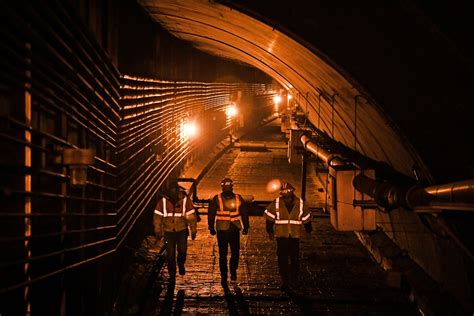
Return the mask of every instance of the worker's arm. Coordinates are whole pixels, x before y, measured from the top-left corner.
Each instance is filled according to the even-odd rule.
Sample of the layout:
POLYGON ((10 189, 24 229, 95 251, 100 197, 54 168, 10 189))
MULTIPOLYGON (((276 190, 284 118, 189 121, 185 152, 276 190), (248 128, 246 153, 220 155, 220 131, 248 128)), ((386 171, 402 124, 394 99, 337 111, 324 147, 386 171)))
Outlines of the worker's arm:
POLYGON ((311 220, 312 220, 312 216, 310 211, 304 202, 303 207, 303 214, 301 219, 303 223, 305 230, 307 233, 311 233, 312 229, 311 220))
POLYGON ((187 223, 189 226, 191 230, 191 235, 193 240, 195 239, 197 231, 197 219, 196 214, 193 203, 192 202, 190 198, 186 195, 185 194, 186 199, 185 208, 186 215, 185 213, 187 223))
POLYGON ((162 238, 164 233, 163 232, 163 198, 158 198, 157 201, 154 212, 153 219, 154 229, 155 235, 158 239, 162 238))
POLYGON ((218 206, 218 204, 217 199, 218 201, 217 194, 211 201, 208 210, 208 227, 211 233, 211 234, 215 233, 215 220, 217 212, 218 206))
POLYGON ((240 195, 238 195, 240 207, 239 205, 239 212, 242 220, 243 228, 243 234, 247 234, 248 232, 249 226, 249 222, 248 209, 246 205, 243 200, 242 196, 240 195))
POLYGON ((270 239, 274 239, 274 224, 276 216, 276 214, 275 201, 273 201, 266 209, 264 212, 264 216, 266 220, 266 230, 268 234, 270 239))

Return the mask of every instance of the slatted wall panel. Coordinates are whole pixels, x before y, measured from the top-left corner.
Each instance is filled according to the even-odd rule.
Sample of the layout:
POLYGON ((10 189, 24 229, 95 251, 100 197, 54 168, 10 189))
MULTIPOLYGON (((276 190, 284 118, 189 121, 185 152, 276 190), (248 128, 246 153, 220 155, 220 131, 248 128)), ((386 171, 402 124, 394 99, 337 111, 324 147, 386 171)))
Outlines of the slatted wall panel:
POLYGON ((29 311, 55 314, 60 306, 67 271, 100 258, 114 251, 116 243, 116 191, 117 170, 115 155, 117 148, 117 128, 120 118, 118 73, 90 36, 84 32, 79 21, 58 1, 0 1, 0 52, 0 167, 2 176, 0 182, 0 284, 1 298, 25 313, 29 311), (70 183, 70 171, 62 162, 62 151, 67 148, 89 148, 95 151, 94 163, 88 168, 88 178, 86 187, 73 187, 70 183))
MULTIPOLYGON (((142 213, 153 207, 157 190, 171 177, 178 175, 186 161, 205 153, 220 140, 228 135, 231 129, 236 129, 235 122, 226 115, 226 110, 233 101, 247 99, 264 104, 268 108, 269 98, 268 87, 263 84, 180 82, 174 82, 125 76, 122 80, 122 95, 123 119, 120 126, 118 155, 121 162, 120 167, 118 209, 119 242, 123 241, 142 213), (182 135, 182 126, 191 121, 197 124, 199 132, 196 138, 188 138, 182 135)), ((268 113, 268 109, 263 109, 261 113, 268 113)))
POLYGON ((0 313, 24 314, 31 313, 54 315, 62 311, 68 314, 94 314, 104 306, 112 305, 114 283, 120 276, 116 256, 129 237, 139 236, 138 221, 152 207, 158 189, 169 179, 177 175, 186 163, 198 156, 203 155, 231 132, 239 128, 236 120, 228 117, 224 111, 233 102, 244 102, 250 114, 253 107, 255 121, 272 111, 269 87, 264 84, 177 82, 121 76, 97 42, 66 2, 51 0, 46 3, 38 1, 0 1, 0 250, 0 313), (87 169, 87 185, 77 188, 71 184, 71 170, 63 161, 64 149, 94 149, 94 161, 87 169), (201 130, 195 139, 182 135, 183 124, 194 120, 201 130))

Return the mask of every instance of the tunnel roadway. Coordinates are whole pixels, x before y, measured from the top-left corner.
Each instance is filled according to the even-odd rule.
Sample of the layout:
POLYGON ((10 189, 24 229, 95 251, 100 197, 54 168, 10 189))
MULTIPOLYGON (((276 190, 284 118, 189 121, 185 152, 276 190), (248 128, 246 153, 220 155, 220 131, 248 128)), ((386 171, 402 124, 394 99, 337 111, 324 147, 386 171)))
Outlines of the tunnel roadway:
MULTIPOLYGON (((165 265, 154 278, 140 299, 136 298, 126 314, 157 315, 203 314, 224 315, 418 315, 417 308, 409 299, 403 287, 388 287, 386 274, 372 259, 352 232, 336 232, 331 225, 328 216, 320 208, 324 203, 324 173, 316 174, 315 166, 310 164, 308 171, 308 184, 307 199, 313 213, 313 231, 310 236, 306 235, 301 239, 301 285, 289 293, 282 293, 280 289, 275 242, 267 238, 264 219, 260 216, 251 216, 249 234, 241 237, 241 253, 237 282, 230 283, 227 293, 220 285, 217 239, 207 231, 207 216, 203 214, 198 226, 198 234, 195 241, 189 240, 185 276, 177 276, 176 286, 170 285, 165 265)), ((300 166, 287 164, 284 135, 276 124, 269 124, 258 131, 241 139, 240 145, 253 142, 266 145, 266 150, 244 150, 237 146, 227 151, 210 169, 198 185, 199 198, 207 198, 219 192, 219 184, 222 177, 229 176, 235 181, 234 191, 244 195, 252 195, 259 200, 273 199, 276 195, 265 190, 267 181, 276 177, 289 181, 295 185, 297 195, 301 194, 300 179, 300 166)), ((152 265, 160 248, 160 243, 155 244, 151 235, 147 243, 150 256, 135 271, 146 270, 142 265, 152 265)), ((142 278, 136 278, 136 283, 145 282, 147 277, 144 271, 142 278)), ((193 176, 192 166, 184 176, 193 176)))

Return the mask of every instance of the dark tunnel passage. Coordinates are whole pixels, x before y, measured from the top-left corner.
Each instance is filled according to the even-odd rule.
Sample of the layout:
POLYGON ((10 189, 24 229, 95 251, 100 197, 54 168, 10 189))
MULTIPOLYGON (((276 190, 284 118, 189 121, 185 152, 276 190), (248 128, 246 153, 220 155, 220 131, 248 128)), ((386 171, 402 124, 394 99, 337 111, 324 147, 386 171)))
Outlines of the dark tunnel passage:
POLYGON ((0 1, 0 249, 0 315, 133 315, 197 313, 233 314, 473 314, 474 258, 473 254, 474 168, 471 135, 474 115, 471 96, 474 80, 471 41, 473 26, 462 3, 444 8, 418 0, 352 3, 248 1, 168 0, 0 1), (277 180, 291 182, 312 213, 313 233, 301 239, 301 282, 292 296, 279 290, 275 245, 268 240, 263 214, 280 191, 270 186, 277 180), (212 196, 220 191, 219 181, 230 176, 250 212, 250 233, 240 238, 242 256, 238 281, 228 293, 218 284, 217 243, 206 225, 212 196), (189 237, 187 276, 170 286, 162 243, 155 238, 154 216, 159 196, 178 179, 191 197, 193 206, 202 216, 196 241, 189 237))

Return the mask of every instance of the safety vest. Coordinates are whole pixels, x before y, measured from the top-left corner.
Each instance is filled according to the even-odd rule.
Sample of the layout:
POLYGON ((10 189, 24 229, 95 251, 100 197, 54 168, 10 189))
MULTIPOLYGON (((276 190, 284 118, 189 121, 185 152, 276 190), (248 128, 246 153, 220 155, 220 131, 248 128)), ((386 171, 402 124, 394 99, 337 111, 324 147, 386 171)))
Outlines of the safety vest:
POLYGON ((161 208, 157 207, 155 210, 155 215, 154 219, 155 229, 159 232, 165 231, 166 232, 177 232, 186 229, 188 224, 190 224, 192 230, 195 231, 196 229, 196 222, 195 211, 193 207, 188 210, 186 210, 187 201, 188 197, 184 196, 182 200, 182 208, 180 212, 176 212, 173 205, 171 211, 169 207, 172 203, 168 201, 163 197, 161 201, 161 208))
POLYGON ((224 207, 223 200, 221 194, 217 195, 219 205, 219 209, 217 210, 216 219, 216 230, 229 230, 231 222, 234 225, 240 230, 242 229, 241 217, 239 212, 240 202, 239 195, 235 193, 235 203, 228 208, 224 207))
POLYGON ((294 205, 291 213, 289 212, 284 203, 281 205, 279 196, 265 211, 264 214, 267 220, 273 221, 275 224, 275 230, 274 232, 276 237, 285 237, 300 238, 301 234, 301 226, 311 220, 311 213, 304 206, 304 202, 300 197, 299 204, 294 205))

